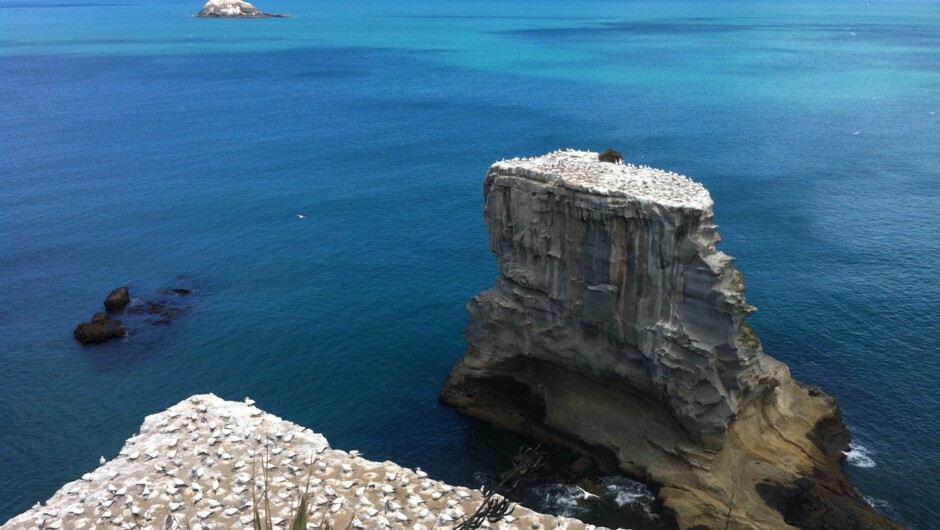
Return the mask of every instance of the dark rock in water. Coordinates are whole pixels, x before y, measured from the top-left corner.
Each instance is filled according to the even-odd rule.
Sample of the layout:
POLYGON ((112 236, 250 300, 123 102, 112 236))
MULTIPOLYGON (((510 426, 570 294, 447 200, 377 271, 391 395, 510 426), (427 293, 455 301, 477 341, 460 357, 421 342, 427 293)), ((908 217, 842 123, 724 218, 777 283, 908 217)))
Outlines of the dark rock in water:
POLYGON ((289 17, 289 15, 281 14, 270 14, 262 12, 251 4, 242 0, 209 0, 196 16, 203 18, 268 18, 289 17))
POLYGON ((115 289, 109 294, 104 302, 104 305, 107 311, 112 313, 122 311, 130 302, 129 289, 126 287, 121 287, 116 289, 115 289))
POLYGON ((75 338, 84 344, 99 344, 128 334, 127 329, 136 332, 143 323, 155 325, 169 325, 174 319, 187 313, 193 306, 181 304, 180 297, 191 295, 194 290, 180 287, 160 290, 161 298, 132 304, 128 287, 122 287, 111 291, 104 303, 107 313, 101 312, 95 313, 90 322, 81 323, 73 331, 75 338), (109 314, 120 312, 127 317, 123 324, 119 321, 112 319, 109 314))
POLYGON ((83 344, 98 344, 106 342, 113 339, 123 337, 126 333, 120 322, 110 318, 107 314, 99 312, 95 314, 90 323, 80 323, 75 329, 73 333, 75 338, 83 344))
POLYGON ((104 302, 107 313, 95 313, 90 322, 84 322, 78 325, 73 333, 76 339, 83 344, 98 344, 127 335, 127 331, 120 321, 112 319, 109 314, 121 312, 130 320, 124 320, 131 330, 135 329, 143 323, 167 325, 174 319, 187 313, 193 307, 180 305, 179 298, 192 294, 193 290, 180 287, 176 287, 159 291, 163 298, 130 305, 131 297, 127 287, 121 287, 112 291, 104 302))

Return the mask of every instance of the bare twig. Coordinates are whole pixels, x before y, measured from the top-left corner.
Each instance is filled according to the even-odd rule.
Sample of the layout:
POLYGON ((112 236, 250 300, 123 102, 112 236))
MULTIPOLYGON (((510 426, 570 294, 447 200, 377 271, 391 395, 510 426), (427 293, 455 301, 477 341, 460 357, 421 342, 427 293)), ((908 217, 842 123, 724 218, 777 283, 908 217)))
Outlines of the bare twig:
POLYGON ((512 513, 514 506, 506 497, 520 491, 524 483, 531 480, 537 472, 544 467, 542 462, 544 455, 540 449, 540 445, 533 448, 524 448, 520 450, 511 469, 501 474, 488 476, 489 483, 485 482, 481 488, 483 499, 479 507, 452 530, 476 530, 483 526, 484 521, 495 523, 512 513))

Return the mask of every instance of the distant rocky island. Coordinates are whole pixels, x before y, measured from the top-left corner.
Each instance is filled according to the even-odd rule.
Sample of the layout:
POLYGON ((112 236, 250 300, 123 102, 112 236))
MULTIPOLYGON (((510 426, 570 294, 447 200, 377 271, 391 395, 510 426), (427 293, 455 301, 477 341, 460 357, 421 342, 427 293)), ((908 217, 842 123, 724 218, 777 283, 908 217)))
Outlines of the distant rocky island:
POLYGON ((251 4, 242 0, 209 0, 201 10, 196 15, 196 17, 209 18, 272 18, 291 17, 287 14, 271 14, 262 12, 251 4))
POLYGON ((756 309, 745 302, 744 276, 734 268, 734 259, 716 249, 719 240, 709 191, 686 177, 652 168, 599 161, 597 153, 570 150, 497 162, 486 175, 484 216, 501 274, 494 287, 474 298, 468 305, 467 352, 450 375, 440 398, 462 412, 493 424, 589 456, 607 471, 624 473, 648 483, 656 494, 664 515, 681 529, 902 528, 873 510, 846 477, 842 468, 850 435, 841 421, 837 401, 818 389, 795 382, 785 365, 767 355, 746 320, 756 309))

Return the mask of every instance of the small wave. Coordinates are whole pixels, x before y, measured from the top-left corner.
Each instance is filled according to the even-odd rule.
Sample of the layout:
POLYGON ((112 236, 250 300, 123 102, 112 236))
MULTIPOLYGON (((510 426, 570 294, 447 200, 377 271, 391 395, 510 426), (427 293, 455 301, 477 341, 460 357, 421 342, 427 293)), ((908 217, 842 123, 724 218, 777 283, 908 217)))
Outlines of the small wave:
POLYGON ((871 468, 876 466, 876 463, 871 456, 874 453, 861 445, 853 442, 849 446, 849 450, 843 452, 846 456, 846 460, 849 465, 862 468, 871 468))
POLYGON ((577 517, 590 509, 583 502, 588 498, 586 492, 577 486, 565 484, 544 484, 531 488, 542 505, 550 508, 552 512, 568 517, 577 517))
POLYGON ((915 530, 922 527, 903 521, 905 520, 900 514, 896 512, 894 508, 888 501, 867 495, 863 495, 864 501, 881 514, 900 523, 911 530, 915 530))
POLYGON ((873 508, 882 513, 889 512, 891 511, 891 506, 887 501, 866 495, 863 495, 864 500, 873 508))
POLYGON ((608 493, 604 498, 611 497, 620 509, 625 509, 636 514, 649 521, 657 520, 658 516, 653 509, 655 497, 645 484, 622 477, 604 477, 599 480, 608 493))
POLYGON ((542 484, 531 487, 528 494, 534 502, 535 506, 549 513, 586 520, 601 514, 626 513, 651 522, 657 521, 658 517, 653 508, 655 497, 644 484, 622 477, 600 477, 597 482, 603 489, 598 496, 583 489, 577 485, 556 483, 542 484))

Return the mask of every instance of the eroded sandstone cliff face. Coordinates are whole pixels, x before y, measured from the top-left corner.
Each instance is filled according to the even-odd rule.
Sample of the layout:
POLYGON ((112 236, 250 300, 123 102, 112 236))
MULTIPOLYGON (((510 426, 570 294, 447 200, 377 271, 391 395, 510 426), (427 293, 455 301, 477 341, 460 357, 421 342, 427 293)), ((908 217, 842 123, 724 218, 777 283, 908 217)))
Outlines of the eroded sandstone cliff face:
POLYGON ((469 302, 468 351, 449 378, 441 398, 465 413, 596 457, 602 464, 644 479, 656 487, 665 512, 683 528, 752 528, 815 527, 823 521, 828 528, 889 527, 893 525, 869 508, 841 472, 842 450, 848 441, 835 401, 819 391, 798 386, 785 366, 763 353, 759 340, 745 321, 754 308, 745 303, 743 276, 733 268, 734 259, 716 249, 719 239, 713 219, 713 203, 706 189, 686 177, 650 168, 598 162, 596 152, 562 151, 535 158, 503 161, 492 165, 485 182, 485 217, 501 274, 494 287, 469 302))

